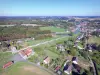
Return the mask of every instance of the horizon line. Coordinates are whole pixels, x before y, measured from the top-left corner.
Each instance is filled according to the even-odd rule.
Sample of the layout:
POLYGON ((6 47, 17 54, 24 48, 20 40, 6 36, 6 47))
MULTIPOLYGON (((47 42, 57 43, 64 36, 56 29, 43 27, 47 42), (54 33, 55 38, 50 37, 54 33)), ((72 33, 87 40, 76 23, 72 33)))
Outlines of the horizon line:
MULTIPOLYGON (((18 17, 16 16, 20 17, 18 16, 22 17, 21 16, 24 17, 24 15, 19 15, 19 16, 17 15, 13 16, 15 15, 11 16, 13 15, 9 16, 11 15, 7 16, 0 16, 1 17, 18 17)), ((42 15, 34 15, 30 16, 29 14, 30 17, 35 16, 39 17, 37 16, 42 16, 45 17, 42 15)), ((76 17, 74 16, 68 16, 64 15, 66 16, 63 15, 62 16, 67 17, 76 17)), ((48 16, 53 17, 51 15, 46 15, 44 16, 48 16)), ((97 15, 88 15, 89 16, 97 16, 97 15)), ((52 15, 55 16, 60 16, 62 15, 52 15)), ((28 15, 25 15, 25 17, 28 17, 28 15)), ((81 15, 83 18, 85 15, 81 15)), ((100 16, 99 14, 98 17, 100 17, 100 16)), ((78 16, 80 16, 79 14, 78 16)), ((77 16, 77 15, 76 14, 76 16, 77 16)), ((86 15, 86 16, 87 16, 87 15, 86 15)))

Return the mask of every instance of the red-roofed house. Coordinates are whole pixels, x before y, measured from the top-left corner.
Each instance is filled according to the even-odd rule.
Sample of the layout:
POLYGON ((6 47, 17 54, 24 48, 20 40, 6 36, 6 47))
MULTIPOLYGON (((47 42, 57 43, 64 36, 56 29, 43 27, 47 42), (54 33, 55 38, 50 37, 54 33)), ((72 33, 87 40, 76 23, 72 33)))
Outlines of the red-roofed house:
POLYGON ((61 67, 59 66, 58 66, 55 68, 56 73, 61 67))
POLYGON ((3 67, 4 69, 11 66, 14 62, 12 61, 9 62, 3 65, 3 67))
POLYGON ((34 55, 35 52, 30 48, 25 49, 27 50, 22 50, 18 53, 25 59, 27 59, 29 56, 34 55))

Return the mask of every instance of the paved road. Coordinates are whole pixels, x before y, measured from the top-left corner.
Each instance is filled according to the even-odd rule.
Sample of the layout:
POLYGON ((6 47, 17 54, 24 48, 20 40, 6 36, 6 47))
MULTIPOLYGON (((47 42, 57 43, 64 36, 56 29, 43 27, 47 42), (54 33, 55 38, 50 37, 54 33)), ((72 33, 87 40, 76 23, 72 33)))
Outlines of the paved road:
POLYGON ((20 54, 16 53, 18 54, 13 55, 10 59, 11 60, 15 61, 13 62, 25 61, 27 61, 21 57, 20 54))

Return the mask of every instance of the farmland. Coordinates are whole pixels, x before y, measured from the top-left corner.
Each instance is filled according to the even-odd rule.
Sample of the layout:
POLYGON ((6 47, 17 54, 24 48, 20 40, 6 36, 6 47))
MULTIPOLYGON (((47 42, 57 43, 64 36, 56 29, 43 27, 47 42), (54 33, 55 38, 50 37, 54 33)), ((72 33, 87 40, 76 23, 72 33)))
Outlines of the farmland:
POLYGON ((66 31, 62 28, 59 28, 51 26, 47 26, 49 27, 40 27, 40 30, 51 30, 51 32, 64 32, 66 31))

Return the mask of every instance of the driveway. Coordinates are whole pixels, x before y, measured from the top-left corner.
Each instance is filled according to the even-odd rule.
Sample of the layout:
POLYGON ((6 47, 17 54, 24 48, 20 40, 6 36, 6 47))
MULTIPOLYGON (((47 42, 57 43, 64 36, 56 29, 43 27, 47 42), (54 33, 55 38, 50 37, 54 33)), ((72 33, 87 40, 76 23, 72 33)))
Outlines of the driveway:
POLYGON ((25 59, 20 56, 20 54, 16 53, 18 54, 13 55, 10 60, 13 60, 14 62, 25 61, 27 61, 25 59))

